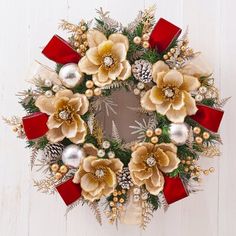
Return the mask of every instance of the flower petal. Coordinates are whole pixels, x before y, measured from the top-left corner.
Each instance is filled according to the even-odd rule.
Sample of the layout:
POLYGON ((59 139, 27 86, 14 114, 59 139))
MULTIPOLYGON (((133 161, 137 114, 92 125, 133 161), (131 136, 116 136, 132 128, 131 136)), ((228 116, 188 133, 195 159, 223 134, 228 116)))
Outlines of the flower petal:
POLYGON ((123 81, 127 79, 131 76, 131 66, 127 60, 126 60, 122 62, 123 68, 123 69, 120 74, 118 78, 118 80, 122 80, 123 81))
POLYGON ((152 103, 156 105, 162 104, 164 102, 164 98, 162 94, 162 90, 156 86, 155 86, 153 87, 152 87, 150 95, 150 97, 149 97, 152 103))
POLYGON ((68 105, 69 105, 76 111, 80 110, 81 106, 82 106, 82 102, 80 97, 78 96, 74 96, 69 100, 68 105))
POLYGON ((176 70, 169 70, 171 71, 167 72, 163 79, 164 84, 176 86, 174 87, 180 87, 183 82, 183 75, 179 72, 176 70))
POLYGON ((81 102, 81 107, 80 105, 79 110, 77 110, 80 115, 84 115, 88 110, 89 105, 89 101, 87 97, 83 94, 75 93, 77 94, 74 94, 73 98, 77 97, 79 98, 81 102))
POLYGON ((47 123, 47 125, 49 129, 58 128, 62 125, 62 122, 58 122, 54 117, 54 114, 53 114, 49 116, 47 123))
POLYGON ((35 106, 39 108, 40 111, 49 115, 53 114, 55 112, 55 108, 53 104, 55 98, 51 97, 53 98, 47 98, 46 96, 42 95, 40 96, 36 99, 35 106))
POLYGON ((141 99, 141 105, 145 110, 150 111, 154 111, 156 110, 156 106, 155 105, 150 99, 150 97, 151 89, 147 91, 141 99))
POLYGON ((92 75, 97 73, 99 68, 99 66, 94 64, 88 60, 89 59, 85 56, 81 58, 78 65, 80 70, 82 71, 80 72, 86 73, 88 75, 92 75))
POLYGON ((83 146, 83 148, 87 156, 88 155, 97 156, 98 149, 91 143, 85 143, 83 146))
POLYGON ((65 89, 63 90, 61 90, 57 92, 55 96, 57 97, 55 98, 68 97, 66 98, 71 98, 73 96, 73 92, 71 90, 65 89))
POLYGON ((93 191, 90 192, 91 195, 95 197, 99 197, 99 199, 102 194, 103 189, 106 187, 106 186, 104 182, 100 182, 102 183, 99 183, 98 187, 93 191))
POLYGON ((168 65, 163 61, 160 60, 158 61, 153 65, 152 72, 153 77, 156 78, 158 74, 158 73, 163 72, 168 72, 170 70, 168 65))
POLYGON ((114 54, 114 58, 117 58, 115 59, 119 61, 117 62, 123 62, 126 58, 127 53, 126 50, 125 45, 121 43, 117 43, 113 45, 111 51, 112 57, 114 54))
POLYGON ((117 65, 114 69, 109 71, 108 76, 110 79, 115 80, 116 80, 116 79, 121 73, 123 69, 123 65, 121 63, 117 64, 117 65))
POLYGON ((158 148, 154 154, 155 157, 158 163, 158 166, 168 166, 169 164, 169 159, 167 155, 166 154, 162 149, 158 148))
POLYGON ((166 114, 171 107, 171 103, 168 101, 164 102, 162 104, 158 105, 156 105, 156 111, 161 114, 164 115, 166 114))
POLYGON ((96 86, 100 87, 104 87, 104 86, 112 83, 114 81, 112 79, 108 78, 109 79, 105 82, 101 82, 98 80, 98 76, 97 75, 93 75, 93 81, 96 86))
POLYGON ((109 168, 115 172, 116 173, 122 170, 123 166, 123 163, 117 158, 113 158, 115 159, 111 159, 111 164, 109 164, 109 168))
POLYGON ((86 55, 89 61, 93 63, 95 65, 101 65, 101 59, 98 53, 98 49, 97 47, 94 47, 90 48, 88 51, 87 49, 86 55))
POLYGON ((55 129, 50 129, 47 133, 46 135, 48 140, 53 143, 55 143, 63 140, 65 137, 61 131, 61 128, 53 128, 55 129))
POLYGON ((85 158, 84 158, 82 163, 82 167, 84 170, 85 171, 90 173, 94 173, 95 170, 94 167, 92 167, 91 163, 96 160, 97 160, 97 157, 95 156, 89 156, 85 158))
POLYGON ((107 70, 102 66, 101 66, 98 71, 97 77, 98 75, 98 81, 101 83, 106 83, 104 82, 108 81, 109 77, 108 74, 108 70, 107 70))
POLYGON ((184 105, 184 96, 182 92, 180 92, 179 96, 178 96, 174 99, 175 100, 171 102, 173 109, 177 110, 181 109, 184 105))
POLYGON ((123 43, 125 46, 127 52, 129 47, 129 42, 127 37, 123 35, 118 33, 113 33, 115 34, 111 34, 109 37, 109 40, 113 41, 115 43, 123 43))
POLYGON ((111 163, 110 159, 99 159, 97 158, 96 160, 92 161, 91 165, 94 167, 96 167, 103 166, 103 167, 107 166, 111 163))
POLYGON ((186 109, 186 111, 188 115, 193 115, 197 112, 198 108, 197 108, 195 100, 189 93, 185 92, 184 93, 184 101, 186 109))
POLYGON ((135 185, 142 186, 144 183, 145 182, 141 180, 136 177, 134 173, 136 172, 134 171, 135 172, 130 172, 130 173, 132 180, 135 185))
POLYGON ((172 143, 159 143, 161 144, 157 144, 156 147, 162 149, 164 151, 170 151, 174 153, 177 153, 177 147, 172 143))
POLYGON ((106 36, 104 34, 97 30, 89 30, 87 33, 87 40, 90 48, 95 47, 96 47, 104 41, 107 40, 106 36))
POLYGON ((76 136, 77 132, 77 122, 73 122, 69 124, 67 122, 63 122, 62 127, 61 125, 61 130, 64 136, 68 138, 72 138, 76 136))
POLYGON ((83 143, 85 140, 85 138, 87 134, 87 130, 83 130, 85 131, 77 132, 77 133, 75 137, 71 138, 70 137, 70 141, 76 144, 83 143))
POLYGON ((169 173, 175 170, 178 166, 178 165, 180 162, 179 158, 176 157, 178 156, 174 153, 170 151, 166 151, 166 155, 167 154, 169 159, 169 163, 168 166, 159 166, 159 168, 162 172, 167 173, 169 173))
POLYGON ((200 83, 197 77, 186 75, 184 75, 183 79, 183 83, 180 88, 183 90, 187 91, 191 91, 195 90, 200 87, 200 83))
POLYGON ((88 173, 84 175, 81 179, 80 183, 81 187, 84 191, 89 192, 94 191, 98 186, 98 182, 91 173, 88 173))
POLYGON ((131 154, 132 158, 131 161, 132 161, 137 164, 142 163, 147 155, 148 155, 147 148, 144 146, 139 146, 141 147, 137 147, 139 148, 131 154))
POLYGON ((129 169, 131 172, 136 171, 140 171, 145 170, 146 166, 144 163, 140 162, 141 163, 136 163, 132 161, 130 161, 129 164, 129 169))
POLYGON ((112 41, 108 40, 104 41, 98 46, 98 53, 100 57, 109 56, 111 55, 111 51, 114 44, 112 41))
POLYGON ((81 194, 84 198, 85 199, 91 202, 92 202, 96 200, 100 199, 102 194, 96 196, 92 196, 90 193, 83 190, 82 190, 81 194))
POLYGON ((152 178, 146 180, 145 183, 146 189, 152 194, 157 196, 163 189, 164 185, 164 178, 161 172, 156 168, 155 175, 152 176, 152 178))
POLYGON ((105 175, 105 179, 104 179, 106 183, 109 187, 113 187, 116 186, 117 182, 116 178, 116 174, 109 168, 107 168, 107 174, 105 175))
POLYGON ((152 176, 153 173, 152 168, 150 168, 143 170, 139 171, 135 172, 137 171, 134 171, 134 174, 136 178, 142 181, 148 179, 152 176))
POLYGON ((175 123, 180 123, 184 122, 184 120, 187 114, 186 109, 187 108, 183 107, 179 110, 175 110, 172 108, 169 109, 166 114, 167 118, 171 121, 175 123))

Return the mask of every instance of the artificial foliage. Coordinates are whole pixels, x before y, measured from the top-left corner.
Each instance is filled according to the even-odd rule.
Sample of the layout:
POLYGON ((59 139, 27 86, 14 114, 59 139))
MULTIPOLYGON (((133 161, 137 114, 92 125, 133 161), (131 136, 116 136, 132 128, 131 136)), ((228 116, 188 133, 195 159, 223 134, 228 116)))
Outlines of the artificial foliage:
POLYGON ((213 172, 215 168, 202 169, 200 159, 220 155, 218 146, 221 142, 218 127, 223 113, 222 108, 229 98, 221 100, 211 72, 205 68, 205 63, 198 65, 200 55, 190 47, 187 32, 181 35, 177 33, 170 39, 162 39, 160 31, 169 26, 170 30, 181 30, 169 22, 162 28, 163 18, 156 25, 155 16, 155 8, 151 7, 139 13, 134 21, 125 26, 110 17, 108 12, 99 9, 93 22, 81 20, 77 25, 63 20, 60 24, 60 28, 68 32, 68 43, 55 37, 73 53, 74 58, 64 62, 59 54, 52 58, 51 52, 57 53, 57 48, 46 46, 43 52, 48 58, 55 61, 55 68, 50 68, 40 63, 41 69, 32 79, 33 88, 18 93, 20 103, 26 112, 26 116, 22 118, 14 117, 4 119, 14 130, 19 138, 26 139, 27 147, 32 150, 31 161, 31 168, 42 172, 42 179, 34 180, 34 184, 39 191, 46 193, 58 192, 68 207, 67 212, 81 204, 88 204, 100 224, 102 219, 100 209, 102 205, 110 223, 139 224, 143 229, 150 222, 153 212, 161 208, 166 209, 170 204, 187 196, 196 189, 203 176, 213 172), (102 112, 109 118, 110 112, 115 114, 116 105, 112 99, 112 92, 125 89, 126 93, 132 93, 140 99, 140 107, 132 109, 146 117, 142 120, 135 120, 129 131, 137 137, 133 142, 127 143, 119 134, 116 123, 112 120, 112 135, 108 137, 97 115, 102 112), (214 111, 221 117, 215 126, 210 125, 214 111), (199 110, 209 117, 210 121, 204 122, 199 114, 199 110), (45 129, 45 133, 38 135, 34 134, 36 129, 45 129), (158 45, 164 43, 169 42, 161 51, 158 45), (40 117, 46 114, 47 122, 43 122, 40 117), (174 188, 178 183, 181 189, 174 188), (152 32, 158 31, 157 36, 152 32), (158 44, 153 43, 157 39, 158 44))

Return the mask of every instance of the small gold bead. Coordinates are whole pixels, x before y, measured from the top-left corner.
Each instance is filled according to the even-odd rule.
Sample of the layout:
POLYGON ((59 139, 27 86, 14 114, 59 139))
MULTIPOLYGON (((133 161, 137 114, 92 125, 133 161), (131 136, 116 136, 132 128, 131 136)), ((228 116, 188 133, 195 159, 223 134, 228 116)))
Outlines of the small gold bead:
POLYGON ((55 164, 52 164, 51 167, 52 172, 57 172, 59 170, 59 166, 56 162, 55 164))
POLYGON ((152 137, 153 133, 153 130, 149 129, 146 131, 146 136, 148 137, 152 137))
POLYGON ((200 175, 199 171, 198 173, 197 171, 195 174, 196 177, 199 177, 200 175))
POLYGON ((89 98, 91 98, 93 95, 93 90, 92 89, 88 89, 85 91, 85 95, 89 98))
POLYGON ((78 29, 80 30, 77 30, 77 32, 80 36, 81 35, 83 34, 82 30, 78 29))
POLYGON ((144 41, 142 44, 143 48, 147 49, 147 47, 148 49, 150 45, 148 41, 144 41))
POLYGON ((79 46, 81 51, 83 51, 87 48, 82 44, 79 46))
POLYGON ((178 62, 182 62, 183 60, 183 58, 182 57, 178 57, 177 60, 178 62))
POLYGON ((54 177, 58 180, 59 180, 64 176, 59 172, 57 172, 54 177))
POLYGON ((156 128, 155 130, 155 134, 158 135, 158 136, 162 134, 162 129, 160 128, 156 128))
POLYGON ((83 26, 80 27, 82 28, 80 28, 82 32, 84 32, 88 29, 87 28, 84 24, 83 26))
POLYGON ((118 191, 118 194, 119 196, 123 194, 122 193, 121 191, 118 191))
POLYGON ((115 190, 113 193, 113 196, 117 196, 118 194, 115 190))
POLYGON ((170 51, 172 54, 175 53, 175 48, 171 48, 170 51))
POLYGON ((210 167, 212 168, 209 168, 209 170, 212 174, 215 170, 214 167, 210 167))
POLYGON ((200 134, 201 131, 200 127, 195 127, 194 126, 193 131, 195 134, 200 134))
POLYGON ((202 172, 206 175, 210 175, 208 174, 210 173, 209 170, 205 170, 202 172))
POLYGON ((13 132, 17 132, 18 130, 17 126, 16 128, 15 126, 12 130, 13 132))
POLYGON ((203 138, 205 139, 209 139, 210 137, 210 136, 209 132, 203 132, 203 138))
POLYGON ((200 178, 199 177, 197 181, 200 183, 202 182, 202 179, 200 178))
POLYGON ((136 96, 140 94, 141 91, 137 88, 136 87, 133 91, 136 96))
POLYGON ((185 160, 181 160, 182 164, 185 164, 187 162, 185 160))
POLYGON ((60 173, 65 174, 68 172, 68 167, 64 165, 62 165, 59 170, 60 173))
POLYGON ((189 161, 186 161, 187 166, 188 165, 191 165, 191 161, 187 160, 189 161))
POLYGON ((122 194, 125 194, 126 192, 126 190, 124 189, 122 189, 122 194))
POLYGON ((79 43, 78 42, 74 42, 74 45, 76 48, 79 47, 79 43))
POLYGON ((165 54, 164 56, 163 54, 163 59, 166 60, 169 58, 167 54, 165 54))
POLYGON ((183 45, 181 48, 181 51, 185 51, 186 49, 185 45, 184 47, 183 45))
POLYGON ((117 208, 116 207, 112 207, 112 212, 117 212, 117 208))
POLYGON ((82 34, 82 36, 81 36, 83 40, 87 39, 87 35, 86 34, 82 34))
POLYGON ((196 137, 195 140, 197 144, 202 144, 203 140, 201 137, 196 137))
POLYGON ((80 49, 76 49, 77 53, 79 53, 80 55, 81 51, 80 49))
POLYGON ((189 171, 189 168, 185 167, 187 168, 184 168, 184 171, 187 172, 189 171))
POLYGON ((86 80, 86 88, 90 89, 94 86, 94 82, 92 80, 88 80, 87 82, 86 80))
POLYGON ((115 205, 113 201, 112 201, 109 203, 112 208, 114 205, 115 205))
POLYGON ((151 138, 151 142, 154 144, 158 143, 159 140, 157 136, 155 136, 151 138))
POLYGON ((124 203, 124 199, 122 198, 120 198, 119 202, 122 203, 124 203))
POLYGON ((74 37, 75 40, 78 40, 79 39, 79 35, 75 34, 74 37))
POLYGON ((99 96, 103 93, 102 92, 101 88, 95 88, 94 90, 94 94, 95 96, 99 96))
POLYGON ((191 160, 193 158, 189 156, 188 155, 186 159, 189 160, 191 160))
POLYGON ((116 197, 114 197, 113 200, 114 202, 118 202, 118 198, 116 197))
POLYGON ((190 166, 189 168, 190 170, 194 170, 196 168, 194 166, 190 166))
POLYGON ((144 34, 142 37, 142 38, 144 41, 148 41, 150 37, 149 36, 148 34, 144 34))
POLYGON ((87 49, 88 46, 88 41, 84 41, 83 44, 87 49))
POLYGON ((173 53, 169 52, 166 54, 170 57, 173 55, 171 54, 173 53))
POLYGON ((138 45, 141 43, 141 38, 138 36, 136 36, 133 40, 134 43, 138 45))

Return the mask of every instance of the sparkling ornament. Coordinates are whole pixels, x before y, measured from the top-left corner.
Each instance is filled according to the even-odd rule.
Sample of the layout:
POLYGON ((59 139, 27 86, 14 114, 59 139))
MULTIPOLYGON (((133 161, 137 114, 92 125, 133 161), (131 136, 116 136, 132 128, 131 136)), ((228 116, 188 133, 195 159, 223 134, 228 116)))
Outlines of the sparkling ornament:
POLYGON ((141 82, 145 83, 149 83, 152 79, 152 65, 149 61, 140 59, 142 60, 136 60, 132 66, 132 72, 135 78, 141 82))
POLYGON ((176 123, 171 123, 169 131, 169 133, 171 141, 177 145, 181 145, 185 144, 188 138, 189 134, 189 130, 188 126, 184 123, 180 123, 174 124, 176 123))
POLYGON ((49 98, 52 97, 53 93, 51 90, 48 90, 45 92, 45 96, 49 98))
POLYGON ((82 159, 85 158, 85 153, 83 149, 76 145, 72 144, 72 145, 67 146, 64 150, 62 154, 62 160, 64 164, 70 167, 77 168, 78 168, 82 159))
POLYGON ((62 110, 58 115, 60 119, 64 120, 68 120, 69 116, 70 118, 70 112, 69 114, 66 110, 62 110))
POLYGON ((52 85, 52 81, 47 79, 44 81, 44 85, 47 87, 51 87, 52 85))
POLYGON ((105 141, 102 143, 102 147, 105 149, 108 149, 110 146, 110 142, 109 141, 105 141))
POLYGON ((152 167, 156 165, 156 159, 153 157, 151 156, 147 158, 146 162, 149 167, 152 167))
POLYGON ((139 195, 141 192, 140 188, 136 188, 136 186, 133 190, 133 193, 137 195, 139 195))
POLYGON ((115 153, 113 151, 109 151, 108 153, 108 157, 112 159, 113 158, 115 158, 115 153))
POLYGON ((205 94, 207 92, 207 88, 205 86, 201 86, 199 89, 199 91, 201 94, 205 94))
POLYGON ((140 200, 140 196, 138 195, 134 195, 133 198, 134 202, 138 202, 140 200))
POLYGON ((149 48, 150 45, 148 41, 144 41, 142 45, 144 49, 145 47, 145 49, 149 48))
POLYGON ((204 97, 202 95, 198 94, 195 96, 195 100, 198 102, 201 102, 202 101, 204 97))
POLYGON ((147 200, 148 198, 148 194, 149 193, 145 192, 141 194, 141 199, 143 200, 147 200))
POLYGON ((111 67, 114 63, 114 61, 112 57, 110 56, 105 56, 103 60, 103 65, 104 63, 105 67, 111 67))
POLYGON ((97 152, 98 157, 104 157, 105 155, 105 151, 102 149, 98 150, 98 154, 97 152))
POLYGON ((59 73, 59 77, 63 85, 68 88, 72 88, 76 86, 77 85, 81 84, 83 80, 83 75, 79 70, 79 68, 77 64, 73 63, 69 63, 67 64, 66 64, 61 68, 59 73))
POLYGON ((51 162, 52 161, 57 161, 61 159, 62 153, 64 149, 64 145, 60 143, 49 143, 45 146, 44 151, 44 155, 47 160, 51 162))

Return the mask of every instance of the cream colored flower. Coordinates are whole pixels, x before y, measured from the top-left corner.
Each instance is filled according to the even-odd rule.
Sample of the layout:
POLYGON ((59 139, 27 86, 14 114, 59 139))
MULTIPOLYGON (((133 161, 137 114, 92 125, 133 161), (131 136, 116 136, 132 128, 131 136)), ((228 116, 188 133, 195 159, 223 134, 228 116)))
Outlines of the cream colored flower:
POLYGON ((164 182, 164 178, 162 172, 167 173, 171 172, 177 168, 180 161, 177 157, 177 149, 175 145, 171 143, 163 143, 154 145, 150 143, 141 143, 134 147, 132 154, 132 157, 129 164, 129 168, 132 179, 135 184, 139 186, 145 185, 146 189, 153 195, 157 195, 163 190, 164 182))
POLYGON ((123 164, 118 158, 110 159, 102 159, 97 157, 96 153, 96 149, 92 144, 84 146, 86 154, 92 153, 95 155, 89 155, 83 159, 79 169, 75 174, 73 181, 75 183, 80 183, 82 190, 82 196, 86 199, 90 201, 98 200, 103 196, 109 196, 113 192, 117 185, 117 181, 116 174, 123 169, 123 164))
POLYGON ((104 34, 96 30, 90 30, 87 34, 88 41, 90 49, 86 52, 86 56, 81 59, 79 63, 79 67, 81 71, 89 75, 93 75, 93 80, 96 86, 102 87, 108 84, 111 84, 113 80, 119 79, 120 80, 124 80, 130 77, 131 73, 131 67, 129 63, 126 59, 127 52, 129 47, 129 43, 127 37, 121 34, 117 33, 110 35, 108 40, 104 34))
POLYGON ((180 73, 179 71, 174 69, 170 70, 168 66, 162 61, 159 61, 153 65, 153 79, 157 86, 152 87, 141 99, 141 104, 143 108, 149 111, 156 111, 162 115, 166 115, 169 120, 176 123, 183 122, 186 116, 196 114, 197 110, 196 104, 194 99, 191 95, 190 92, 197 89, 201 85, 197 77, 192 76, 180 73))
POLYGON ((61 141, 66 137, 76 144, 84 142, 87 131, 86 125, 84 121, 80 116, 83 115, 88 111, 89 102, 86 96, 78 93, 74 94, 69 90, 63 90, 58 92, 57 92, 55 96, 49 98, 44 95, 39 96, 36 101, 35 105, 40 109, 40 111, 45 113, 49 115, 49 120, 48 118, 47 125, 49 129, 47 133, 47 137, 49 141, 55 143, 61 141))

